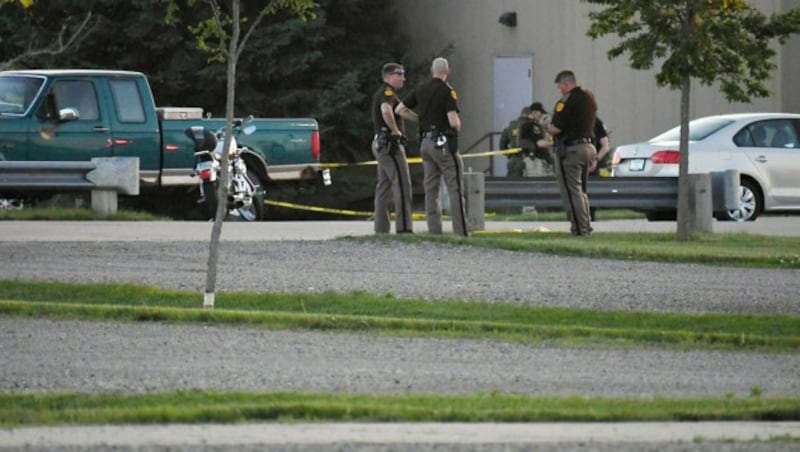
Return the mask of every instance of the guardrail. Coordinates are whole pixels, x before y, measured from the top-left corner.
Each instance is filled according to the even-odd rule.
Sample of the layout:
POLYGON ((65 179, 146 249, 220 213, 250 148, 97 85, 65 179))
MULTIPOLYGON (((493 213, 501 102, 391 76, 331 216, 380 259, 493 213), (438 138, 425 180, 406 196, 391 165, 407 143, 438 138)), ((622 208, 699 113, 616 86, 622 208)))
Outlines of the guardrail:
POLYGON ((55 192, 91 190, 92 208, 97 212, 103 214, 117 213, 118 194, 139 195, 139 157, 111 157, 109 158, 94 158, 90 161, 0 161, 0 189, 8 189, 16 191, 50 191, 55 192))
MULTIPOLYGON (((672 210, 677 208, 678 188, 678 177, 589 177, 587 188, 591 206, 599 208, 625 208, 649 211, 672 210)), ((485 207, 490 209, 532 206, 539 208, 554 208, 563 206, 557 181, 551 177, 508 178, 504 177, 484 177, 485 207)), ((711 172, 712 211, 730 210, 737 207, 737 193, 739 185, 739 177, 737 171, 711 172)))
MULTIPOLYGON (((605 208, 637 208, 649 210, 672 209, 677 208, 678 178, 661 177, 645 178, 614 178, 590 177, 588 183, 588 193, 592 207, 605 208)), ((539 208, 554 208, 563 206, 557 181, 553 178, 541 177, 525 178, 485 177, 485 206, 490 209, 532 206, 539 208)))

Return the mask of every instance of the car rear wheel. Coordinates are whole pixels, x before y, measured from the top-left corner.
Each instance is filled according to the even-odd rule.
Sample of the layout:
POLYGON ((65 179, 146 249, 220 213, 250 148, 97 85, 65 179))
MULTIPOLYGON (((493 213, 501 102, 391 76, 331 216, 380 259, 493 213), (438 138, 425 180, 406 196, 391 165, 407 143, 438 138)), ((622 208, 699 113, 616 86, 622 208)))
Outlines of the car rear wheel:
POLYGON ((738 222, 753 221, 757 218, 763 208, 759 189, 757 184, 747 179, 741 181, 739 196, 739 205, 736 209, 715 214, 716 218, 721 221, 734 221, 738 222))

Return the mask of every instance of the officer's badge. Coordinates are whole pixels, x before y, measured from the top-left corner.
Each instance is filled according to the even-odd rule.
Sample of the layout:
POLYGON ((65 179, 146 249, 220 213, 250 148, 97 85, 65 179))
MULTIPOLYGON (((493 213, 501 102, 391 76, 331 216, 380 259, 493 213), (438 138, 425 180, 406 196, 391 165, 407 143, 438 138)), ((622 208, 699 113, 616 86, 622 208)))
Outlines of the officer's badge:
POLYGON ((538 125, 534 125, 532 128, 533 130, 533 134, 536 135, 540 135, 542 134, 542 130, 541 129, 538 125))
POLYGON ((458 99, 457 94, 455 90, 456 89, 451 89, 450 92, 450 94, 453 100, 457 100, 458 99))
POLYGON ((384 95, 387 97, 392 97, 394 95, 394 91, 392 89, 388 89, 388 88, 384 91, 384 95))
POLYGON ((555 110, 556 112, 560 112, 563 111, 564 107, 564 103, 562 102, 558 102, 556 105, 555 110))

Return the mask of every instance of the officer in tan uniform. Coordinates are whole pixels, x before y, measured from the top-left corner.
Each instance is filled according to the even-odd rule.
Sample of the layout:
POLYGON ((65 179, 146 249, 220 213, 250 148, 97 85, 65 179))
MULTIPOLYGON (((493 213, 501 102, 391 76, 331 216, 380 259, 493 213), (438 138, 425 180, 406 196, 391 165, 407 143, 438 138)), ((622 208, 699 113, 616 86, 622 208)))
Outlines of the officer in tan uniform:
POLYGON ((562 96, 555 106, 554 113, 549 128, 555 140, 556 158, 555 168, 561 195, 567 217, 571 224, 571 235, 587 237, 591 235, 590 212, 587 191, 588 172, 597 155, 593 142, 594 127, 596 118, 597 104, 592 94, 578 86, 573 72, 565 69, 557 75, 555 82, 562 96))
POLYGON ((439 57, 433 60, 431 69, 432 79, 418 87, 397 107, 396 112, 405 118, 419 121, 420 141, 420 151, 423 163, 426 214, 429 234, 442 234, 442 211, 440 199, 440 184, 443 176, 448 189, 453 231, 457 235, 468 236, 464 197, 463 162, 458 152, 458 133, 461 127, 456 90, 446 82, 451 70, 447 59, 439 57))
POLYGON ((405 72, 402 65, 395 63, 387 63, 382 67, 383 85, 373 94, 372 107, 372 116, 375 134, 372 145, 372 151, 377 163, 377 179, 374 202, 375 213, 374 226, 375 233, 390 233, 389 204, 393 201, 396 218, 396 233, 411 233, 413 228, 412 217, 412 195, 410 173, 406 157, 403 119, 395 114, 394 109, 400 102, 396 90, 403 87, 405 79, 405 72))

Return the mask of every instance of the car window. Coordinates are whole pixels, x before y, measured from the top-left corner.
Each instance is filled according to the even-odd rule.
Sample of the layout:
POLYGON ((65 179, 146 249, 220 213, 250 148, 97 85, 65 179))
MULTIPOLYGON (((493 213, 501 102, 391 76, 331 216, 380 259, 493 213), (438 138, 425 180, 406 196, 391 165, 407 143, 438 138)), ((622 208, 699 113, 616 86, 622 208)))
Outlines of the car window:
POLYGON ((768 135, 775 133, 770 126, 769 128, 763 120, 762 121, 748 125, 734 135, 733 142, 739 147, 769 147, 768 135))
POLYGON ((92 83, 88 81, 66 80, 68 81, 57 81, 53 86, 52 90, 55 96, 56 104, 59 109, 69 107, 78 109, 80 120, 97 120, 99 116, 97 97, 92 83))
POLYGON ((798 141, 798 137, 794 128, 789 120, 780 120, 778 121, 774 121, 774 132, 770 138, 770 142, 769 147, 776 148, 800 148, 800 142, 798 141))
POLYGON ((760 121, 749 125, 737 133, 734 137, 734 141, 737 146, 744 147, 783 148, 800 148, 800 140, 791 120, 787 119, 775 119, 777 120, 760 121))
MULTIPOLYGON (((729 119, 713 118, 702 118, 694 120, 689 123, 689 141, 700 141, 733 122, 729 119)), ((680 126, 678 126, 653 138, 649 141, 679 141, 680 137, 680 126)))

